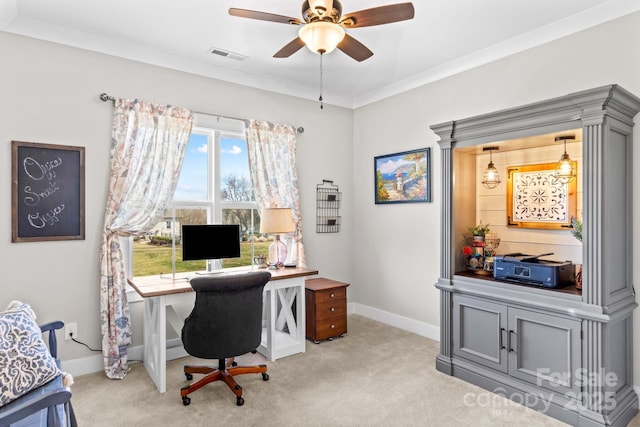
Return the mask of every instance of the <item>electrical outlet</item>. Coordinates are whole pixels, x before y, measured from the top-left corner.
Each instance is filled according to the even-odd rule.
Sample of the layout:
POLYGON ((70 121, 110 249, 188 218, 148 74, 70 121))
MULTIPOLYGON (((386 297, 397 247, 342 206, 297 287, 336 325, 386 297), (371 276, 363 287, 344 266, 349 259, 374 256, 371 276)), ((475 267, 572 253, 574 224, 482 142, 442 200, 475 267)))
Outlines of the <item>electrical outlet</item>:
POLYGON ((69 323, 65 324, 65 340, 70 340, 73 338, 72 337, 77 339, 77 323, 69 323))

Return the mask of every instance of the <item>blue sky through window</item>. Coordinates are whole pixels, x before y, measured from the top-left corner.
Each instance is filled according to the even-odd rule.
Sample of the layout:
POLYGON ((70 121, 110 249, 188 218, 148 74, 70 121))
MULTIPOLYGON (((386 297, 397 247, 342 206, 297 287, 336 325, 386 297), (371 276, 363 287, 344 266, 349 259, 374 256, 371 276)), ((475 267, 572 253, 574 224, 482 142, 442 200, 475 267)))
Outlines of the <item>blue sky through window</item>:
MULTIPOLYGON (((207 191, 208 151, 206 135, 193 133, 190 138, 177 187, 174 196, 174 200, 207 200, 207 191)), ((224 186, 224 178, 232 174, 238 177, 243 177, 249 181, 248 159, 245 141, 241 139, 222 137, 220 141, 220 177, 224 186)))

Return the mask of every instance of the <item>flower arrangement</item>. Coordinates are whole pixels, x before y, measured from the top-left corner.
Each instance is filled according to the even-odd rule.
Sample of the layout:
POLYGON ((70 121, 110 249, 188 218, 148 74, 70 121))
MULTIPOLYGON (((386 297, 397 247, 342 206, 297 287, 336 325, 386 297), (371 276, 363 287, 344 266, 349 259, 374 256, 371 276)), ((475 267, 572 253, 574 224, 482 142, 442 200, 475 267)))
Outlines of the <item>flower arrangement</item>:
POLYGON ((580 241, 582 241, 582 221, 575 217, 571 217, 571 224, 572 228, 571 233, 574 237, 580 241))
POLYGON ((486 234, 490 232, 489 225, 490 224, 483 224, 481 220, 480 223, 477 225, 473 227, 469 227, 468 230, 469 234, 473 236, 480 236, 484 237, 486 234))

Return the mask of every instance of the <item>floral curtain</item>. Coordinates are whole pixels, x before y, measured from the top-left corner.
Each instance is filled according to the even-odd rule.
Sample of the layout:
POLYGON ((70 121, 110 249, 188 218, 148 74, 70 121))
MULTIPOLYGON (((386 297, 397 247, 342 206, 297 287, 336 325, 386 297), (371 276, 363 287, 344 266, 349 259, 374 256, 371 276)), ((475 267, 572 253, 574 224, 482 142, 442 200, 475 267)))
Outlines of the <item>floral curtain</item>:
POLYGON ((110 180, 100 252, 100 297, 102 348, 105 374, 111 379, 123 379, 127 372, 127 348, 131 341, 129 310, 126 294, 126 281, 123 255, 119 240, 121 236, 135 236, 148 231, 163 218, 165 207, 173 196, 193 123, 193 113, 181 107, 163 106, 136 100, 117 99, 115 105, 111 149, 111 165, 110 180))
POLYGON ((249 161, 249 167, 257 204, 260 209, 280 207, 292 209, 295 230, 291 238, 287 262, 294 262, 301 267, 306 267, 306 262, 302 237, 302 223, 296 166, 296 135, 294 126, 275 124, 263 121, 249 120, 245 122, 245 129, 249 161))

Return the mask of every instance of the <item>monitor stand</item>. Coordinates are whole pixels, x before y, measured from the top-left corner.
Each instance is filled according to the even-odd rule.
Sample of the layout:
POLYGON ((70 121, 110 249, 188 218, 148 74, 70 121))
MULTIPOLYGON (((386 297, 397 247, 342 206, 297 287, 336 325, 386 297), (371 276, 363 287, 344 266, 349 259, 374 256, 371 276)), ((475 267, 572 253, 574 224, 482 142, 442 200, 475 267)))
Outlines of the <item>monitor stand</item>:
POLYGON ((221 261, 217 259, 208 259, 210 260, 206 260, 206 270, 198 271, 197 270, 196 275, 211 275, 220 274, 224 272, 221 261))
POLYGON ((209 270, 198 271, 194 273, 197 275, 213 275, 222 274, 226 272, 222 269, 216 269, 218 270, 214 270, 208 271, 209 270))
POLYGON ((196 271, 195 274, 198 275, 209 275, 232 274, 236 274, 242 272, 248 272, 252 270, 250 266, 245 266, 248 268, 240 268, 226 269, 222 268, 221 260, 217 259, 212 260, 207 260, 207 270, 196 271))

